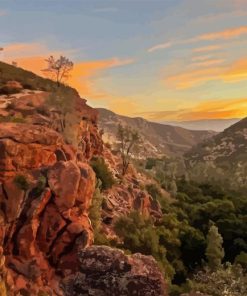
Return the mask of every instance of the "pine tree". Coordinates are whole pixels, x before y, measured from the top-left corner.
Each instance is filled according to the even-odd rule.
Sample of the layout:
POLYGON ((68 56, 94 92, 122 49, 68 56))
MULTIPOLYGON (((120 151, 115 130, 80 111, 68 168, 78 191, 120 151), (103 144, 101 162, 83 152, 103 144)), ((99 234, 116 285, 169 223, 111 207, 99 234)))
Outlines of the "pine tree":
POLYGON ((224 250, 222 245, 223 241, 223 239, 218 230, 217 226, 213 225, 212 225, 209 230, 207 237, 207 242, 206 255, 209 267, 213 270, 217 270, 221 265, 222 260, 224 257, 224 250))

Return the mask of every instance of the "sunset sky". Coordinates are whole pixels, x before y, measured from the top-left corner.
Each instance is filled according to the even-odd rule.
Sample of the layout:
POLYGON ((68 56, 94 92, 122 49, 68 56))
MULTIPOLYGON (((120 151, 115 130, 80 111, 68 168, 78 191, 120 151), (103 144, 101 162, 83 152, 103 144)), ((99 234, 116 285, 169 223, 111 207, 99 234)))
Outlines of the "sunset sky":
POLYGON ((77 88, 81 95, 94 107, 105 107, 123 115, 139 116, 158 121, 207 119, 214 118, 239 118, 247 116, 247 0, 101 0, 0 0, 0 47, 5 48, 0 54, 0 59, 7 62, 16 61, 19 66, 41 74, 40 70, 45 68, 44 59, 52 54, 57 57, 62 54, 70 58, 75 63, 73 71, 68 83, 77 88))

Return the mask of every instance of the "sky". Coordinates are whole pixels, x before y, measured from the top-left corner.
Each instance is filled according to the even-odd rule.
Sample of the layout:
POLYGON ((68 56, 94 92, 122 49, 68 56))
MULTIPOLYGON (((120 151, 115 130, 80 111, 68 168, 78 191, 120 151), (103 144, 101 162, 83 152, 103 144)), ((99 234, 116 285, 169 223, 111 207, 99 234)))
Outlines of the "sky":
POLYGON ((45 59, 51 55, 58 57, 63 54, 74 62, 74 67, 67 84, 77 88, 81 96, 87 99, 89 104, 94 107, 104 107, 123 115, 139 116, 156 121, 178 121, 222 118, 241 118, 247 116, 247 0, 46 0, 0 0, 0 47, 5 48, 0 53, 0 59, 6 62, 16 61, 19 67, 25 68, 44 76, 41 70, 46 68, 45 59))

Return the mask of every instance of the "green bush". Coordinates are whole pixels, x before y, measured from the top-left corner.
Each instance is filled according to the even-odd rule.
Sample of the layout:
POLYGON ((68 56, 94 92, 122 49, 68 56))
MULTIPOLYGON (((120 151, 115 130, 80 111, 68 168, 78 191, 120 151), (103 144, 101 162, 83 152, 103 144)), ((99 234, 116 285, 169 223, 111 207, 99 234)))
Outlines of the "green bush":
POLYGON ((15 182, 16 186, 22 190, 26 191, 28 190, 30 186, 28 181, 26 177, 27 176, 21 175, 16 175, 14 179, 14 184, 15 182))
POLYGON ((154 167, 155 167, 156 163, 156 159, 152 158, 148 158, 146 162, 145 169, 150 170, 154 167))
POLYGON ((102 205, 104 201, 104 198, 101 192, 100 193, 101 182, 102 181, 98 180, 97 184, 92 201, 89 211, 89 217, 91 221, 94 232, 94 244, 97 245, 111 245, 111 242, 107 237, 102 231, 101 220, 102 209, 102 205))
POLYGON ((247 253, 242 251, 237 257, 236 255, 235 262, 234 260, 235 264, 240 264, 244 270, 245 269, 247 272, 247 253))
POLYGON ((95 173, 97 178, 101 180, 102 185, 101 185, 103 190, 110 188, 114 185, 115 181, 111 172, 108 167, 103 158, 99 157, 95 158, 93 158, 91 162, 91 165, 95 173))
POLYGON ((45 176, 44 175, 40 175, 42 176, 39 176, 35 190, 35 192, 38 196, 39 195, 42 193, 46 186, 47 180, 45 176))
POLYGON ((122 248, 130 253, 134 253, 138 252, 147 255, 152 255, 157 261, 160 267, 164 272, 167 279, 171 279, 174 274, 174 270, 168 261, 166 255, 167 251, 163 244, 160 242, 162 231, 155 227, 151 219, 142 215, 138 211, 134 211, 126 216, 122 216, 118 218, 114 225, 114 229, 116 233, 120 238, 123 243, 117 246, 122 248))
POLYGON ((147 184, 146 187, 147 192, 152 196, 154 200, 159 200, 162 195, 161 191, 158 185, 154 183, 150 184, 147 184))

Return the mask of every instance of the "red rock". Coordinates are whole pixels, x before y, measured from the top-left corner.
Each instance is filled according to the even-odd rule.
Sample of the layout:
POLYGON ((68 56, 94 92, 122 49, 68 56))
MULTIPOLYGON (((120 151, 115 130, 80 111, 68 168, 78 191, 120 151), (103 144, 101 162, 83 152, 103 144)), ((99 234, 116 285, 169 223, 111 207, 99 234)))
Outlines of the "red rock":
POLYGON ((79 184, 77 198, 76 197, 77 202, 81 203, 81 208, 83 208, 83 210, 87 211, 90 205, 91 199, 93 195, 95 188, 95 174, 93 170, 88 164, 84 163, 80 163, 77 165, 79 165, 81 176, 79 184))
POLYGON ((131 256, 126 256, 122 251, 104 246, 93 246, 80 251, 78 257, 80 264, 79 272, 68 276, 63 280, 63 284, 66 296, 83 294, 88 295, 106 295, 104 296, 116 295, 123 296, 132 295, 143 296, 141 295, 158 296, 168 296, 167 287, 164 281, 163 276, 159 269, 157 264, 151 256, 146 256, 139 254, 131 256))
POLYGON ((4 189, 4 194, 2 189, 2 194, 0 197, 1 201, 4 205, 5 212, 5 216, 8 223, 14 222, 18 217, 20 213, 22 208, 22 204, 24 200, 25 192, 18 187, 14 182, 13 179, 11 180, 6 182, 2 185, 4 189))
MULTIPOLYGON (((30 94, 11 95, 11 106, 2 112, 3 116, 18 116, 24 118, 27 123, 0 123, 0 200, 1 208, 0 212, 0 271, 11 290, 10 296, 20 294, 20 288, 31 295, 37 295, 41 290, 50 295, 65 295, 59 287, 61 279, 76 272, 80 272, 80 262, 78 258, 78 251, 93 244, 93 230, 88 215, 89 208, 95 187, 95 175, 88 162, 93 155, 100 155, 103 151, 103 143, 97 127, 97 111, 86 105, 86 101, 76 96, 76 111, 81 119, 80 125, 75 126, 75 133, 80 136, 81 145, 74 147, 65 142, 62 135, 57 132, 58 128, 54 122, 59 120, 59 113, 44 105, 49 94, 42 92, 30 94), (29 188, 24 193, 12 180, 18 175, 23 175, 28 178, 29 188), (1 255, 1 245, 5 253, 1 255), (40 176, 42 181, 40 185, 40 176)), ((127 185, 118 185, 106 193, 109 208, 105 210, 106 215, 115 217, 117 212, 122 213, 127 213, 133 209, 134 201, 137 209, 150 214, 150 201, 149 196, 144 196, 137 190, 130 191, 127 185)), ((124 259, 129 265, 137 263, 139 267, 144 260, 124 259)), ((134 271, 140 279, 141 286, 146 275, 134 271)), ((115 254, 113 249, 107 253, 115 254)), ((133 281, 129 280, 130 284, 133 285, 133 281)), ((160 281, 155 274, 156 280, 160 281)), ((156 287, 160 288, 160 283, 156 287)))
POLYGON ((66 222, 61 215, 55 205, 51 203, 47 205, 46 209, 43 215, 40 219, 40 227, 39 227, 36 240, 39 248, 42 252, 46 254, 49 253, 49 250, 52 244, 56 239, 58 234, 60 230, 67 225, 66 222))
POLYGON ((70 208, 74 206, 77 195, 81 174, 79 169, 75 162, 71 161, 65 162, 61 161, 56 163, 48 173, 48 182, 50 187, 52 191, 55 195, 55 199, 54 200, 59 209, 66 209, 70 208))

